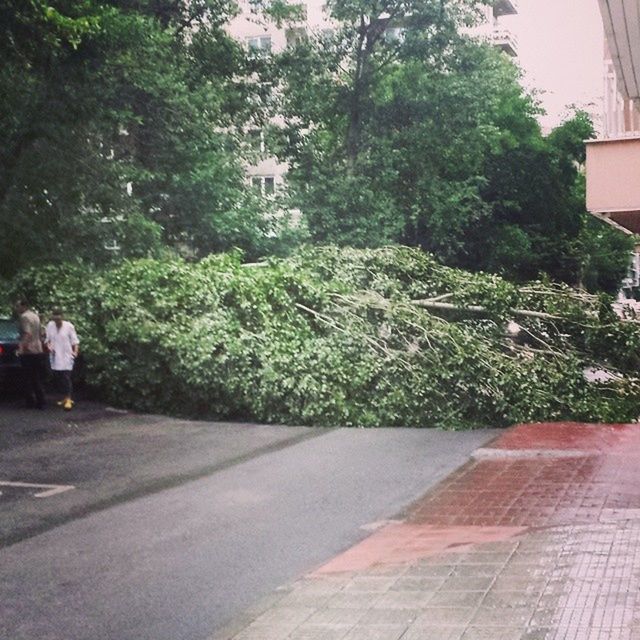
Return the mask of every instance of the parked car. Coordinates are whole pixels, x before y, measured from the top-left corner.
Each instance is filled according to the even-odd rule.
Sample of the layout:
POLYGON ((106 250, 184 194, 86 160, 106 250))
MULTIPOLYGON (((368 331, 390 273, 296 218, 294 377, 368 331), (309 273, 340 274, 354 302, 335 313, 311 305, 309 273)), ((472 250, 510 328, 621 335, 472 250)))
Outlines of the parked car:
POLYGON ((21 373, 20 363, 16 354, 19 341, 19 329, 16 321, 10 318, 0 317, 0 385, 4 388, 18 384, 18 380, 21 373))

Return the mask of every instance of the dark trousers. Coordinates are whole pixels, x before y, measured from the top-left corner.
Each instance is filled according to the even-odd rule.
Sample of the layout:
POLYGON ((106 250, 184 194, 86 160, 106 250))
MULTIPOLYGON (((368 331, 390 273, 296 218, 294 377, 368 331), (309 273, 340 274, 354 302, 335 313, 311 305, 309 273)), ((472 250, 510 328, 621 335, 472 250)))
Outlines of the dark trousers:
POLYGON ((21 354, 20 361, 23 371, 23 388, 25 401, 27 405, 35 405, 37 407, 43 407, 45 403, 45 399, 42 380, 44 371, 44 354, 21 354))
POLYGON ((53 370, 53 373, 56 380, 56 383, 60 391, 63 393, 64 397, 71 397, 72 393, 72 387, 71 370, 53 370))

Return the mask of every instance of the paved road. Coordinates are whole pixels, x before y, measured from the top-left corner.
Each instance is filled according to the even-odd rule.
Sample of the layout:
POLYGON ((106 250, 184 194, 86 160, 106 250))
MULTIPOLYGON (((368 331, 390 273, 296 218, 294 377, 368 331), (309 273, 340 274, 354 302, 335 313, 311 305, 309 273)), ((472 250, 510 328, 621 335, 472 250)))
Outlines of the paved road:
POLYGON ((0 481, 70 485, 76 488, 47 500, 33 500, 34 489, 1 485, 0 508, 11 502, 10 509, 4 509, 0 518, 0 547, 15 542, 71 520, 122 502, 205 476, 259 454, 286 446, 322 432, 302 427, 284 427, 237 423, 214 423, 180 420, 160 416, 120 413, 95 403, 83 402, 70 414, 53 407, 44 412, 22 410, 6 403, 0 406, 0 481))
POLYGON ((402 521, 391 523, 304 578, 274 592, 266 605, 220 635, 219 640, 560 640, 637 640, 640 636, 640 510, 640 424, 535 423, 517 426, 473 454, 475 459, 443 482, 424 499, 416 502, 402 521))
MULTIPOLYGON (((0 503, 0 519, 11 536, 20 530, 25 538, 0 550, 0 639, 23 640, 205 640, 257 600, 365 537, 367 524, 393 517, 493 436, 493 432, 441 432, 429 430, 380 429, 372 430, 342 429, 329 430, 173 421, 151 416, 108 416, 98 412, 69 431, 59 414, 27 419, 46 426, 34 426, 27 445, 7 427, 0 469, 39 471, 36 481, 75 484, 75 489, 40 501, 27 492, 0 503), (39 509, 46 510, 46 517, 38 520, 39 509)), ((30 429, 15 413, 12 431, 30 429)))

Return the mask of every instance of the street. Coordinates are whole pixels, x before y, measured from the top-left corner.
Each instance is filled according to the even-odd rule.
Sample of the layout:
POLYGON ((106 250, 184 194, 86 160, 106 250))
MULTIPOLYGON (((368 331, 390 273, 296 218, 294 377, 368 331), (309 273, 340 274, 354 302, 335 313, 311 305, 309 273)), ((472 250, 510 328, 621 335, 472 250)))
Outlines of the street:
POLYGON ((445 432, 423 429, 320 429, 190 421, 123 413, 88 403, 67 415, 55 409, 31 413, 3 403, 0 414, 0 523, 2 580, 0 584, 0 637, 15 640, 205 640, 273 590, 324 563, 400 513, 495 435, 493 431, 445 432))

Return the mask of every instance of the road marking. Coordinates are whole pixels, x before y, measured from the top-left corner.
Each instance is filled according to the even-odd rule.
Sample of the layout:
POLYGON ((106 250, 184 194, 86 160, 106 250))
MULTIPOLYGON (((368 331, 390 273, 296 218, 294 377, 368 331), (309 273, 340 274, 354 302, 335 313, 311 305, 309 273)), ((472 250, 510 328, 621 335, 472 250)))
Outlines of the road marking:
POLYGON ((40 498, 45 498, 62 493, 75 488, 74 486, 70 485, 39 484, 22 482, 0 481, 0 486, 4 486, 26 488, 44 489, 43 490, 33 494, 33 497, 40 498))

